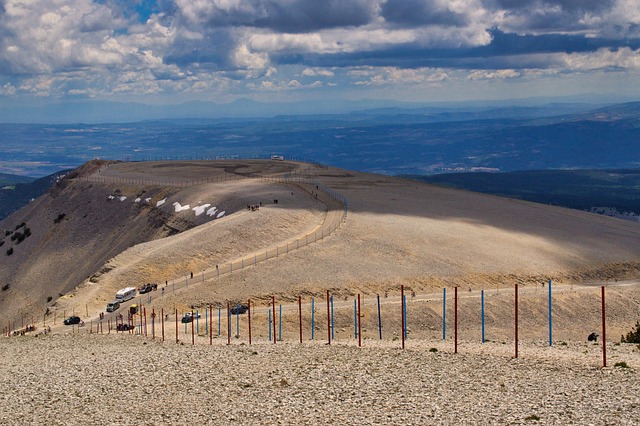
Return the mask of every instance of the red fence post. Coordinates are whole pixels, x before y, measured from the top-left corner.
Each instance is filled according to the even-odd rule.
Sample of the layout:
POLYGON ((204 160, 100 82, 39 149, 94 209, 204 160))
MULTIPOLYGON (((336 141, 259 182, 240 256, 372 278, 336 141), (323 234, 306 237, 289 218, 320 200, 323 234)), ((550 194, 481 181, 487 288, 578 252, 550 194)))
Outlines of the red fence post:
POLYGON ((212 339, 213 323, 212 310, 212 306, 210 303, 209 308, 209 329, 210 345, 212 345, 212 339))
POLYGON ((178 328, 178 311, 176 307, 175 312, 175 327, 176 343, 180 342, 179 341, 178 328))
POLYGON ((195 321, 194 312, 192 308, 191 313, 191 321, 192 327, 191 325, 192 337, 192 345, 195 345, 195 321))
POLYGON ((328 342, 329 346, 331 343, 331 323, 330 304, 330 299, 329 290, 327 290, 327 322, 328 342))
POLYGON ((251 345, 252 341, 251 321, 251 302, 249 298, 248 302, 247 307, 248 305, 248 329, 249 341, 249 345, 251 345))
POLYGON ((301 344, 303 339, 302 332, 302 316, 301 301, 301 297, 300 295, 298 299, 299 315, 299 340, 301 344))
POLYGON ((163 343, 165 339, 164 325, 165 319, 164 313, 164 310, 165 309, 161 308, 162 321, 161 323, 162 339, 163 343))
POLYGON ((457 354, 458 352, 457 350, 458 342, 458 286, 454 287, 454 353, 457 354))
POLYGON ((228 340, 228 345, 230 345, 231 327, 231 319, 230 306, 230 302, 228 302, 227 307, 227 322, 228 340))
POLYGON ((515 337, 515 358, 518 358, 518 285, 516 282, 515 287, 515 304, 514 302, 515 308, 514 317, 515 337))
POLYGON ((607 367, 606 356, 606 333, 605 310, 605 286, 601 286, 601 300, 602 310, 601 308, 602 314, 602 349, 603 363, 603 367, 607 367))

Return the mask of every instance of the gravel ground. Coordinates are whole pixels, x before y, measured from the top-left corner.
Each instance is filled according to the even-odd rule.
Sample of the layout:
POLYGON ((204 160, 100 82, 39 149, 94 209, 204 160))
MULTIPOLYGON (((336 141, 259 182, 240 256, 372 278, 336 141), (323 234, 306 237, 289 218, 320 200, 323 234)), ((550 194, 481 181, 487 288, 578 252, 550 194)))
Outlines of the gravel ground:
POLYGON ((192 346, 190 341, 174 342, 129 335, 84 335, 26 336, 0 339, 0 352, 3 356, 0 378, 0 424, 124 424, 149 425, 186 423, 197 424, 247 423, 274 424, 565 424, 636 424, 640 415, 640 385, 637 369, 640 364, 640 353, 636 345, 609 345, 610 364, 624 360, 630 368, 600 367, 601 347, 593 344, 572 342, 550 348, 541 342, 522 343, 518 359, 512 358, 510 344, 461 342, 458 354, 454 354, 451 342, 409 340, 403 352, 398 341, 376 342, 367 340, 360 349, 354 341, 342 341, 329 346, 323 343, 260 342, 249 345, 234 341, 227 347, 225 339, 215 340, 212 346, 202 337, 192 346))

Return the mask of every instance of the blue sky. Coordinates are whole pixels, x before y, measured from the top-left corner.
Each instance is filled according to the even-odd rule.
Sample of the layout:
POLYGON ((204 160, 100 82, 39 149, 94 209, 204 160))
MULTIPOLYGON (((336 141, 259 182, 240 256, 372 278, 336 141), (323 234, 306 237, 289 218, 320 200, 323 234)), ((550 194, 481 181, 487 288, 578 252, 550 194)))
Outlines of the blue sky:
POLYGON ((242 97, 271 102, 340 99, 386 99, 419 102, 513 99, 542 96, 572 96, 590 93, 628 100, 640 96, 640 1, 631 0, 184 0, 0 0, 0 107, 83 100, 133 101, 154 104, 173 104, 197 99, 225 103, 242 97))

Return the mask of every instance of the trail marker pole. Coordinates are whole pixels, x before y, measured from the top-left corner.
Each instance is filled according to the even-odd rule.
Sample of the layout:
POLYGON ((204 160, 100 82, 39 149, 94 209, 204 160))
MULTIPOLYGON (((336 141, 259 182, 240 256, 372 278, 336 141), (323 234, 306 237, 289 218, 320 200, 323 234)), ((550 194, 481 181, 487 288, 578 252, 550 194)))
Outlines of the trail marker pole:
POLYGON ((548 281, 548 315, 549 337, 549 345, 551 348, 553 341, 553 337, 552 314, 552 281, 550 278, 548 281))
POLYGON ((268 319, 267 323, 268 331, 268 338, 270 342, 272 339, 272 334, 271 315, 271 308, 269 307, 267 312, 268 314, 268 319))
POLYGON ((226 344, 230 345, 231 331, 231 317, 230 308, 230 304, 228 301, 227 306, 227 327, 228 343, 226 344))
POLYGON ((361 336, 361 298, 359 293, 358 296, 358 341, 358 345, 360 348, 362 339, 361 336))
POLYGON ((277 341, 276 334, 276 313, 275 300, 275 296, 272 296, 272 305, 273 315, 272 319, 273 333, 273 343, 276 344, 276 339, 277 341))
POLYGON ((222 336, 221 335, 221 308, 219 305, 218 310, 218 337, 222 336))
POLYGON ((602 349, 603 367, 607 367, 606 350, 606 326, 605 303, 605 286, 601 286, 601 300, 602 322, 602 349))
POLYGON ((251 302, 249 298, 247 305, 248 307, 248 331, 249 341, 249 345, 251 345, 252 341, 251 319, 251 302))
POLYGON ((331 339, 335 341, 335 324, 334 305, 334 298, 332 294, 330 298, 331 310, 331 339))
POLYGON ((282 333, 282 304, 280 304, 279 307, 279 340, 281 341, 283 340, 282 333))
POLYGON ((176 343, 180 342, 179 341, 178 330, 178 311, 179 310, 175 309, 175 329, 176 343))
POLYGON ((152 338, 154 341, 155 337, 155 318, 156 314, 155 313, 155 309, 152 309, 151 317, 152 321, 151 327, 152 329, 152 338))
POLYGON ((402 328, 401 332, 402 336, 402 348, 404 351, 405 347, 405 341, 404 326, 405 328, 404 319, 404 302, 403 304, 404 298, 404 287, 405 286, 401 285, 401 308, 402 328))
POLYGON ((357 339, 358 337, 358 331, 357 312, 357 303, 356 299, 354 299, 353 304, 354 308, 353 313, 354 311, 354 339, 357 339))
POLYGON ((515 330, 515 358, 518 358, 518 285, 516 282, 515 287, 515 304, 514 302, 515 307, 514 318, 515 322, 514 326, 515 330))
POLYGON ((381 309, 380 296, 381 295, 377 294, 377 299, 378 317, 378 321, 379 335, 379 339, 382 340, 382 332, 381 313, 381 309))
POLYGON ((212 325, 213 319, 213 315, 212 306, 210 303, 209 308, 209 319, 211 323, 209 326, 209 328, 208 332, 210 341, 210 345, 212 345, 213 327, 213 323, 212 325))
POLYGON ((164 313, 164 308, 161 309, 162 320, 161 324, 162 340, 164 343, 165 339, 165 335, 164 324, 165 320, 164 313))
POLYGON ((192 345, 195 345, 195 324, 196 320, 194 318, 194 312, 195 311, 191 310, 191 323, 192 345))
POLYGON ((312 341, 315 340, 315 303, 314 299, 312 299, 311 304, 311 339, 312 341))
POLYGON ((407 304, 406 295, 403 295, 403 302, 404 322, 404 332, 405 340, 408 336, 407 329, 408 329, 407 316, 407 304))
POLYGON ((298 300, 299 326, 299 340, 301 344, 303 339, 302 332, 302 315, 301 300, 301 296, 299 296, 298 300))
POLYGON ((443 312, 442 331, 442 339, 445 340, 446 338, 446 288, 443 288, 443 312))
POLYGON ((454 353, 457 354, 458 338, 458 286, 454 287, 454 353))
POLYGON ((236 308, 236 338, 239 338, 239 316, 240 318, 239 310, 239 306, 237 303, 236 308))
POLYGON ((484 343, 485 341, 485 305, 484 290, 481 290, 481 342, 484 343))
POLYGON ((330 299, 329 290, 327 290, 327 323, 328 343, 330 346, 331 342, 331 329, 332 331, 331 322, 330 303, 330 299))

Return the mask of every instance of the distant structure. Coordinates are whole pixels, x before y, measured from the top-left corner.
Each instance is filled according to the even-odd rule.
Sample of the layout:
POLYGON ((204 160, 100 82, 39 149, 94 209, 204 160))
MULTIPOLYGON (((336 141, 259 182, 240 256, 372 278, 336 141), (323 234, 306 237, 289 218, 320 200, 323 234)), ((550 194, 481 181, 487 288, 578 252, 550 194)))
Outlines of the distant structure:
POLYGON ((284 156, 280 155, 271 155, 271 160, 275 160, 282 161, 284 160, 284 156))

